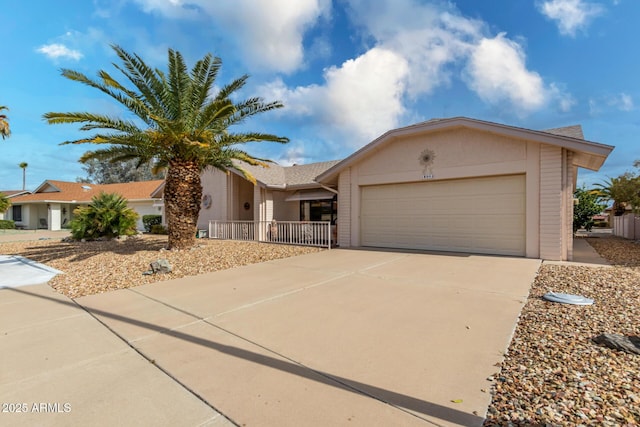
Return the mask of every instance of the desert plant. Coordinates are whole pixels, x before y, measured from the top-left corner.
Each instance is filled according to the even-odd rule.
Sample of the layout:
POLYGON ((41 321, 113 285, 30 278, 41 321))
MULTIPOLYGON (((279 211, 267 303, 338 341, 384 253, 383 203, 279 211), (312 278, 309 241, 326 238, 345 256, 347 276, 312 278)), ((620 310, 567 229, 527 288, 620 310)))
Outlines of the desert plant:
POLYGON ((111 238, 126 235, 131 235, 136 234, 136 222, 138 218, 138 214, 133 210, 127 206, 126 200, 121 196, 114 193, 110 194, 102 192, 98 195, 93 197, 89 205, 85 207, 79 207, 74 212, 74 218, 71 222, 72 237, 75 239, 94 239, 102 237, 111 238))
POLYGON ((198 218, 201 206, 202 194, 201 174, 207 166, 226 171, 233 167, 255 184, 255 178, 232 160, 240 160, 252 165, 268 165, 267 161, 252 156, 240 147, 245 143, 267 141, 283 143, 288 142, 287 138, 265 133, 248 131, 245 122, 252 116, 283 107, 281 102, 264 102, 259 98, 239 99, 237 92, 245 86, 248 76, 244 75, 226 85, 215 85, 222 61, 208 53, 189 70, 180 52, 168 49, 168 72, 148 66, 139 55, 129 53, 117 46, 112 46, 122 65, 113 64, 127 79, 121 82, 104 70, 99 71, 96 81, 77 71, 62 69, 62 75, 69 79, 99 90, 124 106, 130 114, 125 118, 86 112, 48 112, 43 117, 51 124, 74 123, 81 124, 80 130, 98 133, 62 144, 98 144, 105 148, 85 153, 80 160, 84 162, 94 159, 115 162, 134 160, 140 165, 152 163, 155 170, 166 167, 166 180, 163 192, 168 233, 168 246, 172 249, 184 249, 194 245, 198 218), (241 125, 239 132, 233 132, 233 127, 241 125))
POLYGON ((160 215, 153 214, 151 215, 143 215, 142 217, 142 221, 144 228, 145 232, 151 232, 151 230, 152 226, 156 225, 160 225, 162 222, 162 216, 160 215))
POLYGON ((167 230, 166 227, 161 224, 155 224, 151 226, 150 231, 151 234, 165 235, 167 234, 167 230))

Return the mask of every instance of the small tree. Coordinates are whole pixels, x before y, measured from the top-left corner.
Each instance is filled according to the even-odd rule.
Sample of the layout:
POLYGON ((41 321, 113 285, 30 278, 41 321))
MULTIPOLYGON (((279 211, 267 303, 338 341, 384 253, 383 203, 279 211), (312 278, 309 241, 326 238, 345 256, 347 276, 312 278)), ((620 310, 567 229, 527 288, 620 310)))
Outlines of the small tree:
POLYGON ((82 167, 86 174, 86 177, 78 177, 77 182, 83 182, 101 184, 105 184, 131 182, 156 180, 164 178, 164 171, 155 171, 150 163, 146 163, 139 166, 137 161, 133 160, 118 162, 101 161, 97 159, 90 159, 83 163, 82 167))
POLYGON ((9 199, 4 193, 0 193, 0 213, 5 213, 11 205, 11 203, 9 199))
POLYGON ((595 191, 588 190, 583 187, 576 189, 574 196, 578 201, 577 205, 574 206, 573 221, 573 228, 574 232, 583 227, 589 232, 593 226, 593 216, 602 212, 606 205, 599 203, 599 194, 595 191))
POLYGON ((74 239, 94 239, 102 237, 111 238, 126 235, 131 235, 136 234, 136 223, 139 215, 133 210, 127 206, 126 200, 121 196, 114 193, 110 194, 102 192, 98 195, 93 197, 91 202, 88 206, 77 208, 74 212, 75 217, 71 222, 72 235, 74 239))

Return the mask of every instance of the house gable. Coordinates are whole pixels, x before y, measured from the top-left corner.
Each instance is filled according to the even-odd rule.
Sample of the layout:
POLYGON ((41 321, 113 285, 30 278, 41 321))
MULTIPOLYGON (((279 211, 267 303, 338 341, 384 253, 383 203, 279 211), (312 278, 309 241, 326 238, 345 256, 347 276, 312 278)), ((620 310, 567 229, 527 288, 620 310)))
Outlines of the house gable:
POLYGON ((480 132, 466 128, 454 128, 426 134, 409 135, 403 138, 397 138, 365 156, 357 163, 358 174, 362 185, 384 182, 388 183, 432 179, 460 178, 470 176, 488 175, 523 172, 526 166, 527 142, 485 132, 480 132), (431 160, 425 161, 424 156, 429 156, 431 160))
POLYGON ((359 162, 370 154, 379 150, 387 144, 392 144, 397 140, 402 140, 415 137, 424 136, 446 130, 461 128, 493 134, 496 138, 505 137, 511 140, 529 141, 563 148, 573 152, 572 161, 575 166, 595 170, 599 169, 613 148, 612 146, 592 142, 579 138, 582 134, 581 128, 577 126, 553 129, 546 131, 537 131, 494 123, 462 117, 456 117, 447 119, 435 119, 425 122, 389 131, 372 142, 318 176, 317 181, 325 183, 336 183, 338 174, 343 170, 359 162))

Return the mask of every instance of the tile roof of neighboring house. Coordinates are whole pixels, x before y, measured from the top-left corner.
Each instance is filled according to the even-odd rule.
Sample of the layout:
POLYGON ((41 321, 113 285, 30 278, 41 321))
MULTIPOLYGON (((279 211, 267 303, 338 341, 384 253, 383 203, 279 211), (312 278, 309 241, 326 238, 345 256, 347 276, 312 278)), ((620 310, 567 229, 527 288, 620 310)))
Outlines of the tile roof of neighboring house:
POLYGON ((320 162, 303 165, 283 166, 272 164, 268 167, 256 166, 252 166, 245 163, 237 162, 238 165, 251 174, 261 183, 267 186, 287 188, 294 187, 317 186, 314 178, 339 162, 338 159, 333 161, 320 162))
POLYGON ((26 190, 0 190, 0 194, 3 194, 9 198, 15 197, 22 194, 27 194, 30 192, 26 190))
POLYGON ((109 193, 117 193, 129 201, 138 200, 152 200, 151 194, 164 182, 162 180, 109 184, 91 184, 51 180, 47 180, 36 189, 33 194, 28 194, 15 197, 12 201, 13 203, 46 201, 59 202, 88 202, 95 196, 102 192, 109 193))

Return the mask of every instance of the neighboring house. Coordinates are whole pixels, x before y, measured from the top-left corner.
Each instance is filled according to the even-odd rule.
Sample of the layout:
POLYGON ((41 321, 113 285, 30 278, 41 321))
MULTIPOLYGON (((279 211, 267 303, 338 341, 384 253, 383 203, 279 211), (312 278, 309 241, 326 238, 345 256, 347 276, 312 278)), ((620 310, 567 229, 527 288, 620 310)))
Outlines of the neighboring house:
POLYGON ((538 131, 461 117, 433 120, 389 131, 342 161, 288 167, 272 166, 266 169, 246 167, 257 179, 256 187, 235 171, 227 175, 216 170, 203 173, 204 202, 198 226, 205 228, 209 220, 242 220, 266 221, 329 219, 337 216, 337 242, 342 247, 378 247, 496 254, 555 260, 571 260, 573 253, 572 227, 573 199, 578 167, 598 170, 614 147, 584 140, 580 126, 538 131))
MULTIPOLYGON (((6 195, 5 196, 9 199, 10 199, 17 196, 25 194, 29 194, 29 191, 25 190, 0 190, 0 194, 6 195)), ((7 218, 8 212, 0 212, 0 220, 3 220, 7 218)), ((9 212, 11 209, 11 207, 9 207, 9 212)))
POLYGON ((151 196, 162 184, 163 180, 110 184, 90 184, 50 180, 46 180, 33 193, 16 196, 11 199, 12 205, 9 209, 7 219, 13 219, 17 226, 29 229, 40 229, 59 230, 69 226, 74 211, 77 207, 88 205, 93 197, 103 192, 108 193, 116 193, 127 199, 128 206, 136 211, 140 216, 137 226, 138 230, 143 230, 142 216, 149 214, 161 214, 161 198, 155 198, 151 196))

